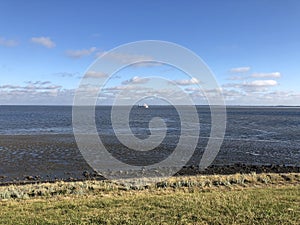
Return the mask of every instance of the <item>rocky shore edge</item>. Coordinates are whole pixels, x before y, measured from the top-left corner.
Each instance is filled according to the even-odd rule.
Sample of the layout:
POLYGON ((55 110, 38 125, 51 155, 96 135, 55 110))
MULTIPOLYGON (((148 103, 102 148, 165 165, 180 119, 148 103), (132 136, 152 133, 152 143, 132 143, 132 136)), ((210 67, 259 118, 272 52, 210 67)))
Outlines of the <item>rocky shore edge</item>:
MULTIPOLYGON (((183 176, 208 175, 220 175, 243 174, 247 174, 254 173, 258 174, 265 173, 300 173, 300 166, 282 165, 257 165, 235 164, 230 165, 212 165, 204 170, 199 168, 199 166, 195 165, 184 166, 181 170, 174 175, 174 177, 183 176)), ((94 171, 90 170, 90 171, 87 170, 82 172, 81 176, 77 177, 67 177, 61 178, 59 177, 45 178, 38 176, 33 176, 27 175, 22 178, 10 180, 8 176, 0 176, 0 186, 12 185, 17 185, 37 183, 52 183, 60 181, 71 182, 77 181, 96 180, 105 180, 105 178, 94 171)))
POLYGON ((300 166, 280 165, 251 165, 236 163, 238 164, 226 165, 212 165, 205 169, 206 170, 201 170, 200 171, 199 166, 190 165, 192 166, 185 166, 174 176, 191 175, 226 175, 238 173, 244 174, 255 173, 259 174, 262 173, 300 173, 300 166))

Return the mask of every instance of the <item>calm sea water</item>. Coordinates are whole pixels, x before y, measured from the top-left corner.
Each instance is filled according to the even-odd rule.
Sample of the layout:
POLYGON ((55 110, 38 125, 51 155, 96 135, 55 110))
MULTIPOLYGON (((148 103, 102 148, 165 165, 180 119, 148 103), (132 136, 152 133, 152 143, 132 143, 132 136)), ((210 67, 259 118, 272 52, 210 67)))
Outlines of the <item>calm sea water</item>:
MULTIPOLYGON (((300 143, 300 108, 296 107, 227 107, 227 120, 226 139, 257 140, 271 142, 282 141, 292 143, 300 143)), ((0 135, 21 135, 44 134, 73 134, 72 123, 72 107, 68 106, 0 106, 0 135)), ((149 120, 155 117, 161 117, 167 124, 169 133, 175 132, 181 129, 179 115, 173 107, 167 106, 154 106, 146 110, 137 108, 131 110, 130 119, 130 127, 135 134, 147 133, 149 120)), ((96 112, 96 117, 99 134, 113 134, 113 132, 110 120, 111 107, 103 106, 105 107, 97 107, 96 112)), ((201 131, 201 136, 205 136, 209 135, 210 127, 210 112, 209 107, 203 106, 197 106, 200 121, 201 131)))
MULTIPOLYGON (((215 163, 224 164, 240 162, 245 163, 251 163, 266 164, 270 163, 296 165, 300 165, 300 108, 294 107, 227 107, 227 126, 224 141, 220 153, 217 158, 215 163)), ((0 106, 0 135, 26 135, 73 134, 72 123, 72 107, 68 106, 0 106)), ((130 117, 130 127, 132 132, 137 136, 141 138, 145 138, 150 135, 149 126, 149 121, 154 117, 160 117, 167 123, 167 133, 170 138, 165 140, 165 144, 171 146, 175 143, 173 139, 179 136, 182 129, 191 129, 193 124, 189 127, 180 127, 179 115, 173 107, 167 106, 154 106, 147 109, 134 108, 131 112, 130 117)), ((97 127, 100 135, 114 135, 110 119, 111 107, 97 107, 96 114, 97 127)), ((202 144, 199 141, 199 148, 203 147, 210 133, 210 112, 209 107, 203 106, 197 107, 200 123, 200 137, 204 140, 202 144)), ((124 134, 129 131, 124 129, 124 134)))

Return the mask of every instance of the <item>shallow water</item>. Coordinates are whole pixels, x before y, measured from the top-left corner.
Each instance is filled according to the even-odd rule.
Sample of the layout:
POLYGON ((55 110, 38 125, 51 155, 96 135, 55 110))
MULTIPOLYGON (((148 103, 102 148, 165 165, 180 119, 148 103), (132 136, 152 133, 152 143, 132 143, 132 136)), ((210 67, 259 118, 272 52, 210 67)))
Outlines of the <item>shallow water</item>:
MULTIPOLYGON (((83 159, 77 147, 73 136, 72 121, 72 108, 68 106, 0 106, 0 175, 12 176, 14 177, 35 174, 47 174, 52 177, 73 176, 78 176, 85 170, 90 169, 83 159)), ((300 166, 300 108, 294 107, 227 107, 227 126, 224 140, 219 153, 214 162, 217 166, 238 163, 261 165, 271 164, 300 166)), ((195 126, 200 126, 200 138, 194 154, 188 164, 198 164, 207 143, 210 132, 210 111, 208 107, 202 106, 197 107, 200 124, 189 123, 181 125, 178 112, 172 107, 168 106, 154 106, 147 109, 133 108, 129 116, 131 132, 138 138, 144 139, 161 130, 165 130, 167 135, 161 144, 150 154, 138 154, 123 146, 115 136, 115 131, 112 127, 110 115, 111 107, 97 107, 96 118, 98 133, 106 146, 114 156, 125 161, 130 164, 148 165, 153 161, 159 161, 169 156, 177 145, 181 132, 194 130, 195 126), (158 127, 149 131, 149 121, 155 117, 161 117, 165 122, 166 127, 158 127)), ((117 131, 123 135, 127 135, 128 131, 121 126, 117 131)), ((118 121, 122 126, 122 120, 118 121)))
MULTIPOLYGON (((233 140, 258 141, 271 143, 282 142, 288 143, 292 145, 297 145, 300 141, 300 108, 296 107, 227 107, 227 126, 225 140, 233 140)), ((53 134, 73 134, 72 123, 72 107, 68 106, 0 106, 0 135, 30 135, 53 134)), ((163 119, 167 125, 167 133, 173 135, 177 135, 185 129, 191 129, 199 124, 185 124, 185 127, 181 127, 179 115, 173 106, 154 106, 149 109, 132 108, 130 115, 130 127, 132 132, 137 135, 149 135, 149 121, 155 117, 159 117, 163 119)), ((96 116, 97 126, 99 134, 107 135, 114 134, 111 123, 111 107, 97 107, 96 112, 96 116)), ((198 106, 197 108, 200 121, 201 137, 208 137, 210 132, 210 112, 209 107, 203 106, 198 106)), ((128 132, 125 128, 117 130, 121 133, 127 134, 128 132)), ((122 111, 122 107, 118 110, 122 111)), ((122 119, 118 122, 122 123, 122 119)))

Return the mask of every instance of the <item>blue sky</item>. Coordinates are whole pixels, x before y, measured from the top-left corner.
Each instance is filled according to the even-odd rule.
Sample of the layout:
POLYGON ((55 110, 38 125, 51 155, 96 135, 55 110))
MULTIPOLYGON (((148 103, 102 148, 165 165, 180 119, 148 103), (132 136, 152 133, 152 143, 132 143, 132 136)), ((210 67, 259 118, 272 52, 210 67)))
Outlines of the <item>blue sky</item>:
MULTIPOLYGON (((82 76, 98 55, 122 44, 142 40, 161 40, 173 42, 188 48, 200 56, 212 70, 223 92, 227 104, 270 105, 300 105, 300 69, 299 65, 300 53, 300 2, 296 0, 257 0, 240 1, 236 0, 226 1, 219 0, 177 1, 55 1, 24 1, 8 0, 0 2, 0 104, 71 104, 74 91, 78 85, 82 76)), ((112 79, 109 87, 120 86, 126 80, 138 79, 144 75, 128 69, 126 74, 119 79, 112 79)), ((184 89, 188 89, 187 78, 173 71, 166 74, 167 78, 175 80, 182 84, 184 89)), ((152 73, 159 72, 156 68, 152 73)))

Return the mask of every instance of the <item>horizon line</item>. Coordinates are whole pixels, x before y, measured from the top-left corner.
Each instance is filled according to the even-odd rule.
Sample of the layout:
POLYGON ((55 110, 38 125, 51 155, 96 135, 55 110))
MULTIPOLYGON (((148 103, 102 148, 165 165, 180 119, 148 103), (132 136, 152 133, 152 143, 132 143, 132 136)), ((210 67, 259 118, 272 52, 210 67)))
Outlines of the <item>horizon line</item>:
MULTIPOLYGON (((300 105, 253 105, 235 104, 216 105, 201 104, 191 105, 187 105, 181 104, 183 105, 175 105, 178 106, 216 106, 235 107, 300 107, 300 105)), ((63 106, 72 107, 75 105, 69 104, 29 104, 0 104, 0 108, 2 106, 55 106, 53 107, 59 106, 63 106)), ((148 106, 171 106, 173 105, 161 104, 152 104, 148 106)), ((130 106, 128 105, 113 105, 109 104, 107 105, 94 105, 97 106, 119 106, 130 106)), ((92 105, 76 105, 79 106, 94 106, 92 105)), ((137 105, 131 105, 134 106, 139 106, 137 105)))

